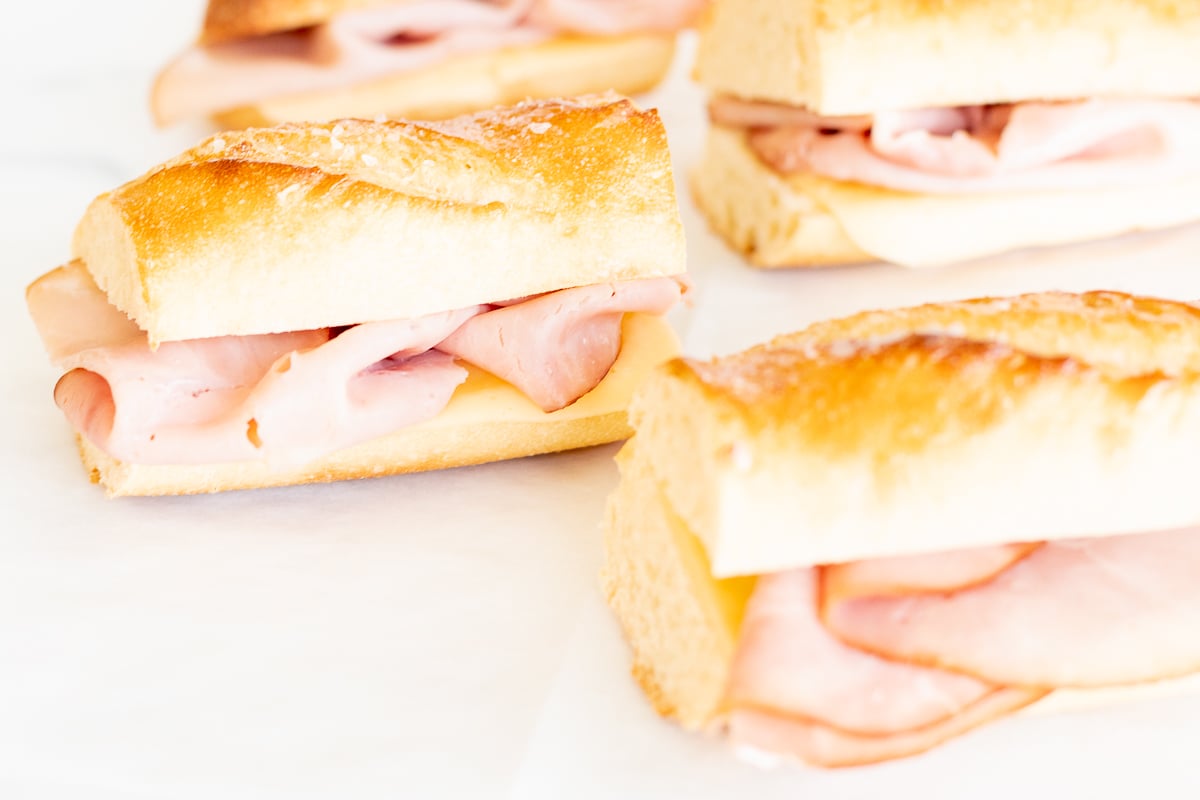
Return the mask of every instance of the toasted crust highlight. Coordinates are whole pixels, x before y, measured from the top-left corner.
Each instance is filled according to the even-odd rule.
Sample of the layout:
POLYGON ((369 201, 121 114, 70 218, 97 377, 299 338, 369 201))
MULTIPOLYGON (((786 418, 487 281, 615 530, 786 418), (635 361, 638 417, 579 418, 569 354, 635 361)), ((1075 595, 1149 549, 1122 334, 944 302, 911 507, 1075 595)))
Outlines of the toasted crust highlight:
POLYGON ((683 273, 684 247, 665 132, 657 115, 611 95, 538 102, 434 123, 344 121, 223 133, 93 202, 76 231, 73 248, 113 303, 148 332, 151 342, 295 330, 409 317, 580 285, 683 273))

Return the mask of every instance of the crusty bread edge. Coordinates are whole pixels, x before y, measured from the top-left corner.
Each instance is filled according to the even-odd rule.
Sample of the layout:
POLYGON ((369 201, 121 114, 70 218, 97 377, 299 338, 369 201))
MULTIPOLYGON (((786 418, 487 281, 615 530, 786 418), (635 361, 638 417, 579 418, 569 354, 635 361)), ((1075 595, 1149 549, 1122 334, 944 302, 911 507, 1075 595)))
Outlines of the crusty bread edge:
POLYGON ((702 29, 696 69, 697 80, 711 91, 808 107, 826 115, 871 113, 882 110, 1105 96, 1193 97, 1200 93, 1200 72, 1196 69, 1195 42, 1200 30, 1200 19, 1171 0, 1161 2, 1041 0, 1033 16, 1002 0, 949 0, 937 3, 917 3, 906 0, 829 0, 801 3, 784 0, 715 0, 702 29))
POLYGON ((686 269, 685 248, 666 134, 658 115, 614 94, 539 101, 441 123, 345 121, 223 133, 92 202, 76 229, 72 246, 112 303, 136 321, 154 345, 163 341, 287 331, 405 318, 577 286, 680 274, 686 269))

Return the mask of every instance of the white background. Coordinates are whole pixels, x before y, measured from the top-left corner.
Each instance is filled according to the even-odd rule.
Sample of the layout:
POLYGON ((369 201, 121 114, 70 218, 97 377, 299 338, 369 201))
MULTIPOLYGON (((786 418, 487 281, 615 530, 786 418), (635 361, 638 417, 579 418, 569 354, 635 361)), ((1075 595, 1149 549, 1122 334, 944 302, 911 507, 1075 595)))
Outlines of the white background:
MULTIPOLYGON (((628 677, 628 654, 596 588, 601 506, 615 479, 611 447, 437 474, 199 498, 110 501, 87 482, 50 391, 55 379, 23 308, 23 286, 67 257, 70 231, 92 196, 138 174, 201 138, 201 125, 156 132, 145 108, 153 71, 199 30, 199 0, 22 3, 0 32, 4 93, 0 139, 0 276, 6 362, 0 490, 0 798, 379 798, 405 796, 625 797, 830 797, 1196 796, 1200 789, 1194 742, 1200 734, 1200 700, 1164 700, 1090 714, 1006 720, 919 759, 856 771, 756 770, 739 762, 717 743, 684 734, 654 716, 628 677)), ((1200 299, 1200 230, 1195 228, 917 273, 884 266, 772 274, 750 271, 710 236, 681 192, 697 288, 695 308, 675 318, 689 353, 729 352, 818 318, 870 307, 1052 288, 1114 288, 1200 299)), ((652 96, 668 123, 680 173, 695 161, 704 124, 700 97, 680 63, 668 88, 652 96)))

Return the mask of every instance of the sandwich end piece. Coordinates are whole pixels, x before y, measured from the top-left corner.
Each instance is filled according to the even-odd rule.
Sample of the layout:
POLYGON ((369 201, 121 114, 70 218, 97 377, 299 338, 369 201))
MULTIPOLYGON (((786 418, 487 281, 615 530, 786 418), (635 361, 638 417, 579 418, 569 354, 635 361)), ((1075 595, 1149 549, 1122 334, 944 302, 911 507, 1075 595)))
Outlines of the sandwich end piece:
POLYGON ((657 712, 689 729, 709 728, 719 717, 736 637, 737 619, 753 582, 747 579, 720 582, 712 581, 702 546, 662 499, 658 482, 648 461, 636 452, 636 442, 629 443, 618 456, 622 479, 607 508, 605 535, 605 558, 601 579, 607 601, 614 610, 634 654, 632 674, 650 698, 657 712))

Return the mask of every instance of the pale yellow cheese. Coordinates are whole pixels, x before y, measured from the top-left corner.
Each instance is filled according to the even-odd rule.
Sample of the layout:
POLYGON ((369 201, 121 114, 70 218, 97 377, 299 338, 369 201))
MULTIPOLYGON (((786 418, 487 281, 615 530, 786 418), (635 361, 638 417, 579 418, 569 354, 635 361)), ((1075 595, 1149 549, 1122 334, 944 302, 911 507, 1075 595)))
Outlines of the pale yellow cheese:
POLYGON ((1200 176, 1192 176, 1164 185, 1080 191, 1014 192, 945 195, 909 193, 833 180, 810 174, 788 176, 787 183, 799 193, 808 196, 839 221, 846 235, 858 248, 882 260, 912 267, 937 266, 1026 247, 1061 244, 1103 238, 1133 231, 1163 229, 1200 219, 1200 176))

